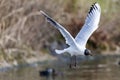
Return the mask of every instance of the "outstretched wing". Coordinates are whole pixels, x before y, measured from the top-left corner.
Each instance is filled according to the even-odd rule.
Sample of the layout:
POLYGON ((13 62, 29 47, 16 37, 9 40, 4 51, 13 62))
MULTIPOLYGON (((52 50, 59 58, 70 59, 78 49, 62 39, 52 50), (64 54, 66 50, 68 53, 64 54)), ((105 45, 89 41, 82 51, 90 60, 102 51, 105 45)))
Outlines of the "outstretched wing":
POLYGON ((80 31, 75 38, 75 39, 77 43, 78 44, 83 47, 85 47, 87 42, 87 41, 94 31, 98 28, 98 24, 100 19, 101 9, 98 3, 94 3, 91 7, 85 21, 85 23, 80 31))
POLYGON ((49 22, 56 28, 59 30, 65 39, 66 40, 66 44, 71 45, 75 45, 75 40, 67 30, 58 23, 55 21, 45 13, 42 11, 40 11, 46 18, 48 21, 49 22))

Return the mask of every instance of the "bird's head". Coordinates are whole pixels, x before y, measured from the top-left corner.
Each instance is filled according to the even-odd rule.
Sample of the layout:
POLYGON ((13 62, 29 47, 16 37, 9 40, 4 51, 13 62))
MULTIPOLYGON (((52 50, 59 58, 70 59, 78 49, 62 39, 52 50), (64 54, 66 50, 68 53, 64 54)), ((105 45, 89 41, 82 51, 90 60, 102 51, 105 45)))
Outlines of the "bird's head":
POLYGON ((85 49, 84 53, 86 56, 90 56, 88 55, 92 56, 92 54, 90 50, 89 49, 85 49))

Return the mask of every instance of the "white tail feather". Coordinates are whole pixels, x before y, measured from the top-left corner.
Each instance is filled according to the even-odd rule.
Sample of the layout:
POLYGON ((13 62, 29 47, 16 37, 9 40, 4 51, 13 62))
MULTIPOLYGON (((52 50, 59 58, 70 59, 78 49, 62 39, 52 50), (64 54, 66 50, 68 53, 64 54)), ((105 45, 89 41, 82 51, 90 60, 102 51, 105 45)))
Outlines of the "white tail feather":
POLYGON ((55 51, 57 54, 61 54, 65 52, 64 50, 55 50, 55 51))

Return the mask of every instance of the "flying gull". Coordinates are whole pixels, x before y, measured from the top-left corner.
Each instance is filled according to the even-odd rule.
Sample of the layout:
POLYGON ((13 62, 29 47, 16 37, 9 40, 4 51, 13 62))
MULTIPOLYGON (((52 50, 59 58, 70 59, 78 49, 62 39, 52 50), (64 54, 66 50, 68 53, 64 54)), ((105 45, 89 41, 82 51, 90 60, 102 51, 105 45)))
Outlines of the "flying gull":
MULTIPOLYGON (((75 38, 73 38, 69 32, 61 25, 54 20, 45 13, 46 12, 40 11, 45 18, 46 18, 48 22, 61 32, 62 36, 65 38, 66 42, 67 45, 68 43, 69 47, 62 50, 57 50, 56 48, 55 52, 58 54, 61 54, 67 52, 72 56, 83 55, 87 55, 85 56, 89 55, 93 55, 92 54, 90 50, 86 48, 86 44, 89 38, 92 34, 98 27, 98 26, 100 19, 101 9, 99 4, 98 3, 94 3, 90 8, 89 12, 88 13, 84 24, 82 28, 75 38)), ((76 61, 75 64, 76 66, 76 61)))

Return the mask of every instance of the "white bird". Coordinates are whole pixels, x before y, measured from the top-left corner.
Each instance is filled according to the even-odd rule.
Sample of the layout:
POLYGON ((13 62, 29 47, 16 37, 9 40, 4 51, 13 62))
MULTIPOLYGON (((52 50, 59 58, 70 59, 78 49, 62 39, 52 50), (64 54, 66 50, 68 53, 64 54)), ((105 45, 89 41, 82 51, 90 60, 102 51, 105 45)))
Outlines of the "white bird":
POLYGON ((62 50, 56 50, 54 51, 58 54, 61 54, 67 52, 72 56, 83 55, 91 55, 91 51, 90 50, 86 48, 86 44, 89 38, 92 34, 98 27, 99 21, 100 21, 101 9, 99 4, 97 3, 95 3, 91 6, 86 18, 85 23, 80 31, 74 39, 69 32, 61 25, 55 21, 45 13, 42 11, 40 11, 45 17, 47 20, 49 22, 56 28, 59 30, 65 39, 66 40, 66 44, 70 45, 69 46, 69 47, 62 50))

